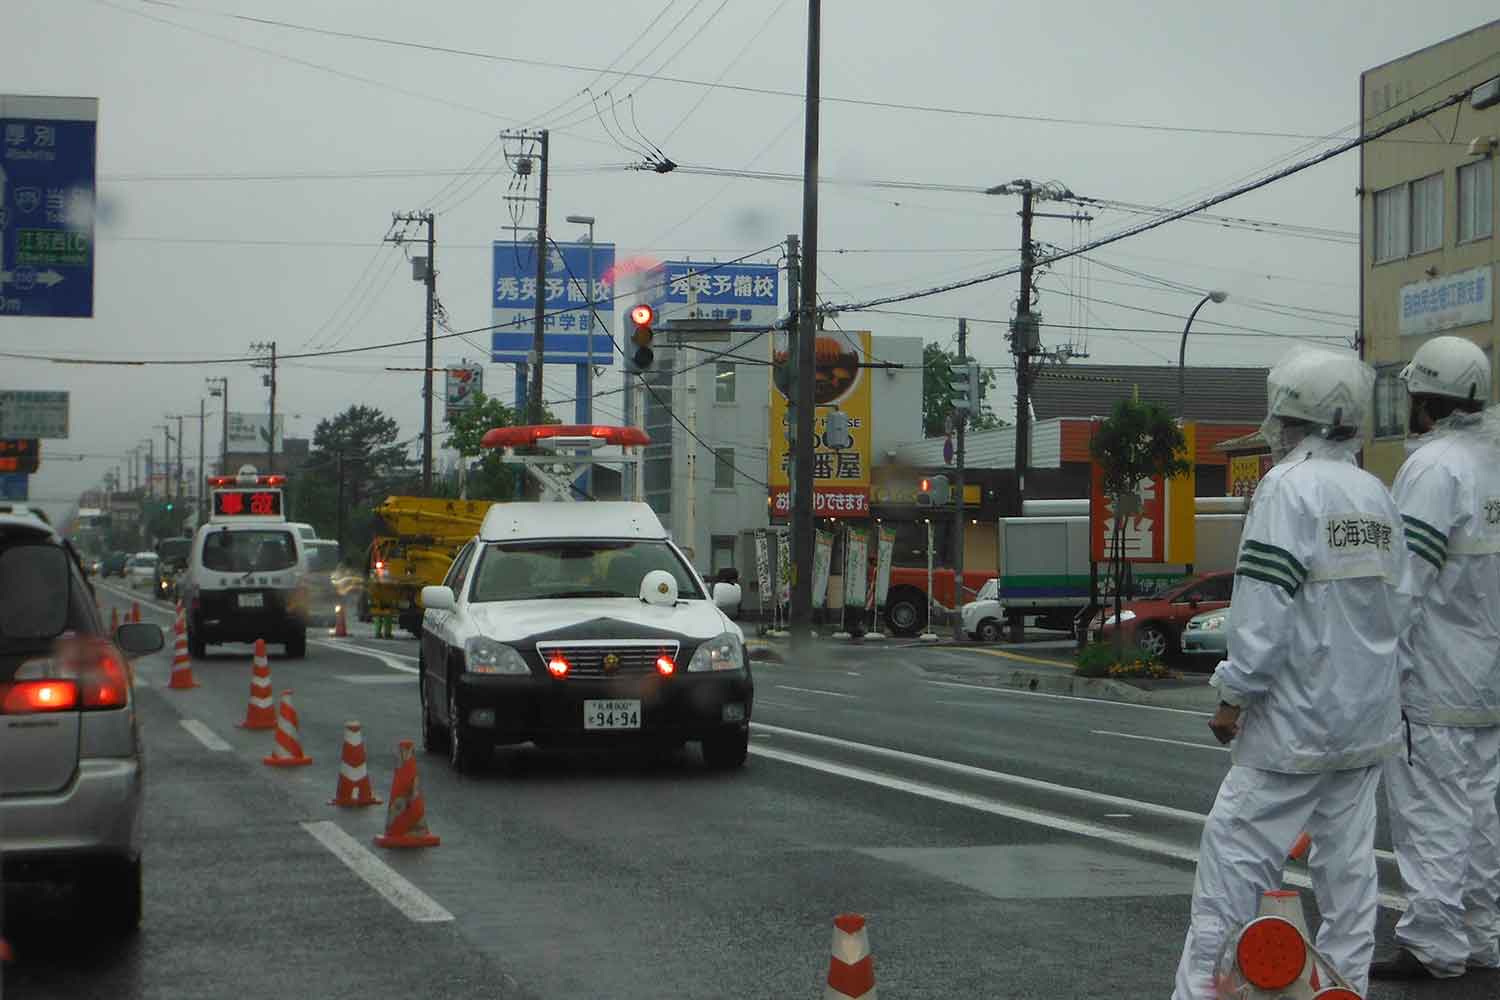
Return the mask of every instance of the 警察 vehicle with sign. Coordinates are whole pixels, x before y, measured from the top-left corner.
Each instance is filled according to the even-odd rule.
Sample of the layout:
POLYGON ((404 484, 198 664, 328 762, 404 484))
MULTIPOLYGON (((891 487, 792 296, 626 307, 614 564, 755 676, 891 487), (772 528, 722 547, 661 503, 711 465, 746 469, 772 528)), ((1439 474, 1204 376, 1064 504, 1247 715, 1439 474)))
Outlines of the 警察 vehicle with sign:
POLYGON ((247 468, 238 475, 209 477, 212 504, 210 520, 195 533, 186 571, 178 586, 187 614, 187 636, 190 655, 203 658, 208 645, 264 639, 268 644, 283 643, 288 656, 301 659, 306 653, 306 610, 301 578, 304 559, 302 538, 285 519, 283 491, 285 476, 259 475, 247 468))
POLYGON ((495 745, 524 743, 596 746, 629 743, 667 750, 697 740, 710 767, 735 768, 745 761, 754 688, 740 628, 725 615, 648 504, 609 502, 495 504, 476 535, 461 548, 441 585, 424 587, 419 673, 424 746, 445 754, 460 772, 479 765, 495 745))

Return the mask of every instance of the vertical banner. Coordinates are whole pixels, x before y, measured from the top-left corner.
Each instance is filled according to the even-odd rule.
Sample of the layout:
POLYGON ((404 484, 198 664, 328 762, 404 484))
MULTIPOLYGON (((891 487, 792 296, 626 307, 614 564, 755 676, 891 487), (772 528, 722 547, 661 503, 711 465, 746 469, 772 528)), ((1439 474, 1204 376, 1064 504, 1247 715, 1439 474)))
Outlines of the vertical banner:
POLYGON ((757 530, 754 535, 755 556, 760 599, 760 606, 763 613, 768 611, 773 603, 770 564, 770 553, 766 530, 757 530))
POLYGON ((865 603, 867 571, 868 533, 862 528, 848 528, 846 534, 844 586, 844 602, 847 607, 863 608, 865 603))
POLYGON ((875 602, 882 607, 885 605, 890 583, 890 577, 896 533, 894 529, 881 525, 879 530, 875 587, 875 602))
POLYGON ((782 530, 778 532, 777 566, 779 583, 778 590, 778 603, 784 607, 790 604, 791 596, 791 581, 792 571, 790 551, 789 531, 782 530))
MULTIPOLYGON (((1188 471, 1167 481, 1165 492, 1165 526, 1166 530, 1165 555, 1168 564, 1187 565, 1196 562, 1196 484, 1195 465, 1190 465, 1188 471)), ((1183 456, 1190 463, 1194 463, 1196 454, 1196 423, 1185 421, 1182 428, 1185 442, 1183 456)))
POLYGON ((934 585, 934 529, 931 519, 927 519, 926 524, 927 576, 926 599, 926 607, 924 617, 928 619, 928 626, 926 631, 930 633, 930 621, 933 602, 932 598, 934 585))
POLYGON ((830 574, 833 542, 833 534, 820 530, 815 532, 815 543, 813 565, 813 584, 812 603, 815 608, 825 607, 830 574))

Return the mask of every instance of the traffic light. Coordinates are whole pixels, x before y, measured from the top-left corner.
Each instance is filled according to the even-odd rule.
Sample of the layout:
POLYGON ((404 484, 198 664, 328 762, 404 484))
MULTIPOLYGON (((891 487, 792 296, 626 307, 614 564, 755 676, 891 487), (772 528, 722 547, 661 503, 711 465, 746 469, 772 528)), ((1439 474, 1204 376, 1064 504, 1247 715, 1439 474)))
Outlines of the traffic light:
POLYGON ((918 506, 945 506, 951 502, 951 487, 948 477, 944 475, 937 475, 921 479, 917 500, 918 506))
POLYGON ((978 408, 980 384, 978 364, 971 362, 960 365, 954 365, 950 370, 950 389, 952 393, 952 406, 955 411, 972 412, 978 408))
POLYGON ((650 369, 654 361, 654 353, 651 347, 654 334, 652 327, 655 317, 654 310, 649 304, 638 304, 630 309, 630 320, 634 327, 631 340, 637 346, 631 359, 635 368, 642 371, 650 369))
POLYGON ((833 409, 825 416, 824 443, 825 447, 835 450, 849 449, 853 447, 850 416, 839 410, 833 409))

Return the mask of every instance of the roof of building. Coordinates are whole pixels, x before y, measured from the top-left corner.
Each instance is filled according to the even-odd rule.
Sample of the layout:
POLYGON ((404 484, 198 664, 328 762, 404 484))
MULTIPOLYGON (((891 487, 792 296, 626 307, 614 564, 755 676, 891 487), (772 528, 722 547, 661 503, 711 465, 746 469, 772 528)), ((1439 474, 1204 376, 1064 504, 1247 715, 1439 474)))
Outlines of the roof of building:
POLYGON ((581 538, 586 539, 666 539, 667 533, 653 509, 645 503, 621 501, 519 502, 497 503, 491 506, 483 521, 480 534, 485 541, 517 541, 525 539, 581 538))
MULTIPOLYGON (((1174 366, 1116 365, 1068 365, 1064 367, 1037 367, 1031 393, 1034 419, 1108 417, 1117 401, 1138 397, 1143 402, 1156 403, 1175 413, 1178 393, 1178 368, 1174 366)), ((1266 368, 1189 367, 1183 369, 1185 419, 1258 425, 1267 413, 1266 368)))

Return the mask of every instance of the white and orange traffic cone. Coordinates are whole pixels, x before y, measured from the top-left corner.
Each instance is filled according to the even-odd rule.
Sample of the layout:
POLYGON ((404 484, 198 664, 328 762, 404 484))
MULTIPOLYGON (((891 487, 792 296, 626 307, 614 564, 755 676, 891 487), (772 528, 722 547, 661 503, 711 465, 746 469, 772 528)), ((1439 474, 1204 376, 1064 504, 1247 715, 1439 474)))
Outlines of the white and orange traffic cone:
POLYGON ((133 601, 129 617, 130 622, 138 624, 141 620, 141 615, 140 606, 138 601, 133 601))
POLYGON ((191 668, 191 662, 187 646, 184 611, 182 605, 178 601, 174 629, 174 653, 170 679, 168 685, 170 689, 189 689, 198 687, 191 668))
POLYGON ((113 636, 120 626, 120 620, 118 608, 112 607, 111 611, 110 626, 110 635, 113 636))
POLYGON ((272 755, 263 758, 263 763, 270 766, 283 767, 303 766, 313 763, 312 758, 305 755, 300 743, 299 720, 292 701, 293 690, 289 689, 281 692, 275 736, 275 744, 272 755))
POLYGON ((267 658, 265 640, 257 639, 255 645, 249 700, 246 719, 238 725, 241 729, 264 730, 276 728, 277 723, 273 706, 273 696, 270 670, 267 658))
POLYGON ((872 954, 869 947, 864 917, 857 914, 842 914, 835 917, 827 985, 824 995, 825 1000, 873 1000, 877 997, 872 954))
POLYGON ((374 838, 375 845, 388 848, 408 848, 438 846, 441 839, 429 831, 425 819, 425 803, 420 790, 415 761, 413 740, 401 740, 398 746, 398 765, 393 779, 385 833, 374 838))
POLYGON ((335 626, 333 636, 339 638, 347 638, 349 634, 347 626, 346 612, 343 604, 336 605, 336 615, 335 626))
POLYGON ((331 804, 343 807, 355 807, 379 804, 383 801, 374 795, 366 768, 366 757, 361 724, 357 721, 348 721, 345 725, 345 730, 336 795, 331 804))

